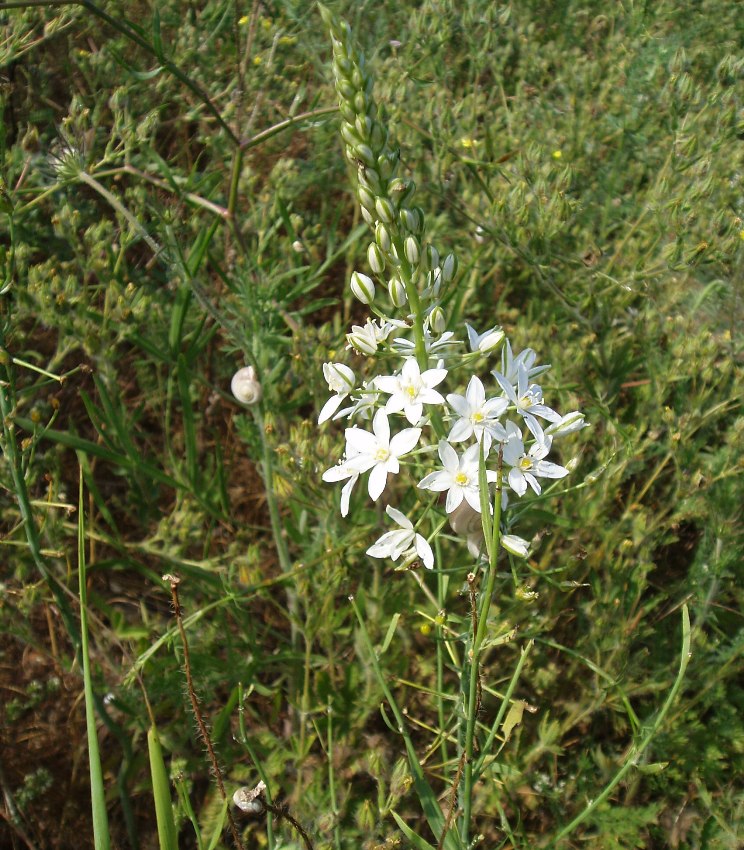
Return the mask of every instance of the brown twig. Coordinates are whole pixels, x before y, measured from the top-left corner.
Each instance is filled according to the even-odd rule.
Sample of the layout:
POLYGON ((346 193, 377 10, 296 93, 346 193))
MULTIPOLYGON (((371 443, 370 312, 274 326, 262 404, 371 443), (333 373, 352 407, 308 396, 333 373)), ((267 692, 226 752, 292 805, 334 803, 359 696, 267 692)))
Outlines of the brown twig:
POLYGON ((457 790, 461 780, 466 756, 465 750, 463 751, 458 762, 458 768, 451 787, 450 796, 450 807, 437 848, 437 850, 443 850, 444 842, 447 835, 450 829, 455 812, 457 808, 458 792, 457 790))
POLYGON ((314 850, 313 845, 307 833, 301 825, 291 814, 287 806, 283 805, 276 806, 264 803, 266 810, 272 813, 279 819, 286 819, 291 825, 301 836, 307 850, 314 850))
MULTIPOLYGON (((221 770, 207 726, 202 715, 193 682, 187 638, 183 624, 182 615, 178 593, 178 586, 181 580, 176 576, 168 574, 163 576, 163 580, 169 582, 170 586, 173 607, 184 655, 184 671, 186 676, 187 688, 193 713, 196 720, 200 735, 206 747, 212 770, 221 796, 224 801, 228 801, 221 770)), ((240 850, 245 849, 228 805, 226 813, 230 830, 236 845, 240 850)))

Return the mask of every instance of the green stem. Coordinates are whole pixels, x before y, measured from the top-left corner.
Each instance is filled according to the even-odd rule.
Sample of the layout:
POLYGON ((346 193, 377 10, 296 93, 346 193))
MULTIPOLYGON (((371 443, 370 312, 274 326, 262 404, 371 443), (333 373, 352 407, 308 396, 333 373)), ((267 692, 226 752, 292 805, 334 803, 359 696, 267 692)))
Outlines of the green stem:
POLYGON ((463 809, 461 834, 464 846, 468 846, 471 815, 474 774, 473 756, 475 733, 478 709, 478 685, 480 654, 488 626, 488 614, 496 580, 500 533, 501 497, 501 464, 499 461, 493 506, 493 516, 491 524, 491 540, 485 590, 480 599, 477 626, 472 641, 469 661, 470 665, 465 742, 465 758, 462 801, 463 809))

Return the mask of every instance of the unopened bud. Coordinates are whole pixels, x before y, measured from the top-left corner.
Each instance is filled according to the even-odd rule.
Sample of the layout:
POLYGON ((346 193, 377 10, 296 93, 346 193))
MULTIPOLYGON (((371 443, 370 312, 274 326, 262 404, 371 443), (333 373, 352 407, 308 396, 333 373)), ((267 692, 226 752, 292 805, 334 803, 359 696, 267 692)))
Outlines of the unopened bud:
POLYGON ((368 142, 372 128, 372 122, 370 118, 365 115, 358 115, 355 121, 355 129, 361 140, 362 139, 368 142))
POLYGON ((341 127, 340 133, 345 143, 353 147, 362 142, 361 138, 356 131, 355 127, 345 121, 341 127))
POLYGON ((393 305, 397 308, 403 307, 407 302, 407 296, 404 284, 398 277, 391 279, 388 284, 388 292, 393 305))
POLYGON ((429 323, 432 333, 438 336, 442 334, 446 329, 447 323, 445 314, 441 306, 437 305, 432 310, 429 317, 429 323))
POLYGON ((371 242, 368 247, 367 254, 368 263, 373 273, 379 275, 383 273, 385 266, 385 260, 381 250, 375 242, 371 242))
POLYGON ((363 91, 357 91, 353 99, 353 106, 356 111, 357 115, 361 114, 365 114, 368 103, 367 97, 363 91))
POLYGON ((426 257, 426 264, 429 271, 433 270, 439 266, 439 254, 436 248, 432 244, 427 244, 425 251, 426 257))
POLYGON ((378 345, 377 341, 369 335, 357 332, 353 332, 346 335, 347 342, 353 348, 360 353, 368 355, 373 355, 377 352, 378 345))
POLYGON ((370 304, 374 301, 375 293, 375 285, 371 278, 364 274, 354 271, 351 277, 350 287, 354 296, 364 304, 370 304))
POLYGON ((382 197, 378 197, 375 201, 375 209, 380 220, 385 223, 391 223, 394 219, 395 212, 392 204, 388 198, 382 197))
POLYGON ((362 206, 366 208, 371 212, 375 209, 375 198, 366 188, 360 185, 358 188, 358 197, 362 206))
POLYGON ((353 151, 357 159, 359 160, 368 167, 374 167, 375 163, 375 157, 370 147, 365 144, 358 144, 353 147, 353 151))
POLYGON ((453 279, 457 272, 458 265, 456 256, 451 253, 446 256, 442 265, 442 275, 445 283, 449 282, 453 279))
POLYGON ((387 253, 391 250, 392 241, 390 233, 386 225, 379 221, 375 228, 375 238, 377 243, 381 250, 387 253))
POLYGON ((412 266, 416 266, 418 264, 420 257, 420 249, 418 241, 415 236, 409 235, 411 236, 406 237, 404 244, 404 252, 407 260, 412 266))

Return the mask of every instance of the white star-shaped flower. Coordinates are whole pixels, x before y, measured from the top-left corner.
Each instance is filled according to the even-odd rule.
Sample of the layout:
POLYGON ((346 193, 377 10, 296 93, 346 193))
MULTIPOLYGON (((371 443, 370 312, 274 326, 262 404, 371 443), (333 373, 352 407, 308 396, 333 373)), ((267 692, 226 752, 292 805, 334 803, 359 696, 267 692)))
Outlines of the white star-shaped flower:
POLYGON ((503 330, 500 326, 496 326, 479 335, 469 324, 465 323, 468 335, 469 344, 472 352, 488 353, 496 348, 504 338, 505 334, 503 330))
POLYGON ((354 388, 355 382, 354 372, 347 365, 330 362, 323 364, 323 373, 330 390, 336 394, 329 398, 322 409, 318 419, 318 424, 322 424, 334 415, 343 401, 354 388))
POLYGON ((407 358, 399 375, 391 376, 380 376, 375 379, 375 385, 380 391, 390 394, 384 410, 388 413, 403 412, 411 425, 416 425, 421 418, 424 404, 444 404, 444 397, 433 388, 443 381, 447 374, 447 370, 443 368, 429 369, 421 373, 418 363, 414 358, 407 358))
POLYGON ((377 558, 390 558, 395 562, 402 554, 406 559, 416 554, 421 559, 427 569, 432 569, 434 565, 434 556, 430 544, 422 535, 415 532, 412 522, 401 512, 388 505, 386 512, 401 528, 384 533, 367 551, 367 555, 377 558))
POLYGON ((340 463, 324 472, 322 476, 323 481, 332 483, 346 479, 346 483, 342 489, 341 494, 341 513, 342 517, 348 516, 351 491, 359 478, 360 473, 348 466, 348 457, 343 459, 340 463))
POLYGON ((528 372, 525 366, 521 364, 517 368, 517 375, 516 388, 502 373, 492 372, 508 400, 513 404, 517 412, 524 417, 529 427, 530 420, 536 424, 535 415, 553 422, 560 420, 560 415, 543 403, 542 390, 538 384, 529 384, 528 372))
POLYGON ((503 449, 503 457, 504 463, 511 467, 507 479, 511 489, 520 496, 524 495, 528 484, 536 494, 540 494, 541 486, 537 478, 560 479, 568 474, 568 470, 564 467, 544 460, 549 452, 552 442, 552 438, 542 433, 538 426, 539 437, 527 452, 526 452, 520 429, 513 423, 508 421, 507 426, 508 437, 503 449))
MULTIPOLYGON (((445 509, 448 514, 456 510, 464 499, 475 511, 480 512, 480 500, 478 479, 480 446, 476 444, 470 446, 460 457, 447 441, 441 440, 438 449, 443 468, 427 475, 419 482, 418 487, 438 492, 448 491, 445 509)), ((488 483, 496 481, 497 476, 495 471, 487 470, 486 475, 488 483)))
POLYGON ((472 376, 467 387, 465 396, 454 394, 447 394, 447 402, 459 417, 452 428, 447 440, 454 443, 464 441, 474 435, 477 441, 483 440, 485 453, 488 454, 493 439, 502 440, 506 439, 506 433, 498 418, 507 408, 509 403, 506 398, 493 398, 486 400, 485 390, 478 376, 472 376))
POLYGON ((383 410, 378 410, 373 419, 373 433, 357 428, 347 428, 345 433, 347 445, 347 466, 350 470, 362 473, 369 471, 368 491, 371 498, 376 501, 386 486, 388 473, 398 473, 400 468, 399 458, 412 450, 418 442, 421 432, 421 428, 407 428, 391 437, 387 413, 383 410))

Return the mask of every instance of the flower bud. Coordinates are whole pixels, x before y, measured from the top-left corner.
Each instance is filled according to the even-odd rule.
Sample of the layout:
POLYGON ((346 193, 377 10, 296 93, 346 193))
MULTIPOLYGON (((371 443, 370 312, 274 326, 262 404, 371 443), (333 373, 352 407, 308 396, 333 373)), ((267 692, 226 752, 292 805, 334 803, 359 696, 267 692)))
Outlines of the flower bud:
POLYGON ((388 285, 388 292, 393 305, 397 308, 403 307, 407 302, 407 296, 405 287, 401 280, 397 277, 389 280, 388 285))
POLYGON ((372 356, 377 352, 378 342, 369 335, 357 332, 353 332, 346 335, 346 339, 350 346, 360 353, 372 356))
POLYGON ((445 283, 449 282, 453 279, 457 272, 458 265, 457 260, 454 254, 451 253, 446 256, 441 268, 442 268, 442 275, 445 283))
POLYGON ((360 139, 369 140, 370 135, 372 128, 372 120, 365 115, 358 115, 355 121, 355 128, 360 139))
POLYGON ((367 224, 372 227, 375 223, 375 219, 373 215, 366 208, 362 206, 361 209, 361 213, 362 217, 367 224))
POLYGON ((375 157, 370 147, 365 144, 358 144, 353 147, 353 151, 357 159, 361 161, 365 165, 370 168, 374 167, 375 163, 375 157))
POLYGON ((370 304, 374 301, 375 293, 375 285, 371 278, 366 275, 355 271, 351 276, 350 287, 354 296, 364 304, 370 304))
POLYGON ((418 219, 414 211, 405 207, 400 209, 399 214, 399 218, 401 226, 410 233, 414 233, 417 232, 418 219))
POLYGON ((384 195, 384 189, 378 174, 372 168, 360 167, 358 171, 358 177, 359 185, 365 188, 374 195, 384 195))
POLYGON ((342 79, 336 81, 336 90, 340 97, 341 98, 346 101, 351 101, 354 97, 356 92, 353 86, 347 81, 342 79))
POLYGON ((380 220, 385 223, 391 223, 394 219, 395 212, 392 204, 388 198, 384 197, 377 197, 375 201, 375 209, 380 220))
POLYGON ((521 558, 525 558, 528 556, 529 548, 529 542, 516 535, 506 534, 501 536, 500 541, 503 548, 511 554, 521 558))
POLYGON ((255 370, 253 366, 248 366, 238 370, 234 375, 231 381, 231 390, 236 399, 242 403, 248 405, 254 404, 260 401, 262 396, 262 388, 260 383, 257 378, 255 370))
POLYGON ((372 212, 375 208, 375 198, 366 188, 360 185, 358 188, 358 197, 361 205, 372 212))
POLYGON ((387 253, 390 251, 392 245, 392 241, 390 233, 386 225, 379 221, 375 228, 375 238, 377 243, 381 250, 387 253))
POLYGON ((377 121, 373 121, 372 127, 369 138, 373 150, 379 151, 384 148, 388 138, 387 130, 377 121))
POLYGON ((389 179, 394 172, 397 161, 397 157, 390 154, 381 154, 377 159, 377 169, 383 179, 389 179))
POLYGON ((371 242, 368 247, 367 252, 367 257, 369 265, 373 273, 380 275, 384 271, 385 265, 385 260, 381 251, 376 242, 371 242))
POLYGON ((344 122, 341 126, 340 134, 346 144, 353 147, 359 144, 362 140, 358 134, 354 126, 346 122, 344 122))
POLYGON ((439 266, 439 255, 437 250, 432 244, 427 244, 425 249, 426 259, 426 264, 429 271, 431 271, 439 266))
POLYGON ((404 252, 407 260, 412 266, 416 266, 418 264, 420 257, 420 249, 418 241, 415 236, 410 235, 405 239, 404 246, 404 252))
POLYGON ((432 332, 439 337, 446 329, 447 323, 445 314, 441 306, 438 305, 434 307, 429 316, 429 325, 432 332))
POLYGON ((353 106, 357 114, 365 114, 368 103, 367 97, 363 91, 357 91, 353 99, 353 106))

